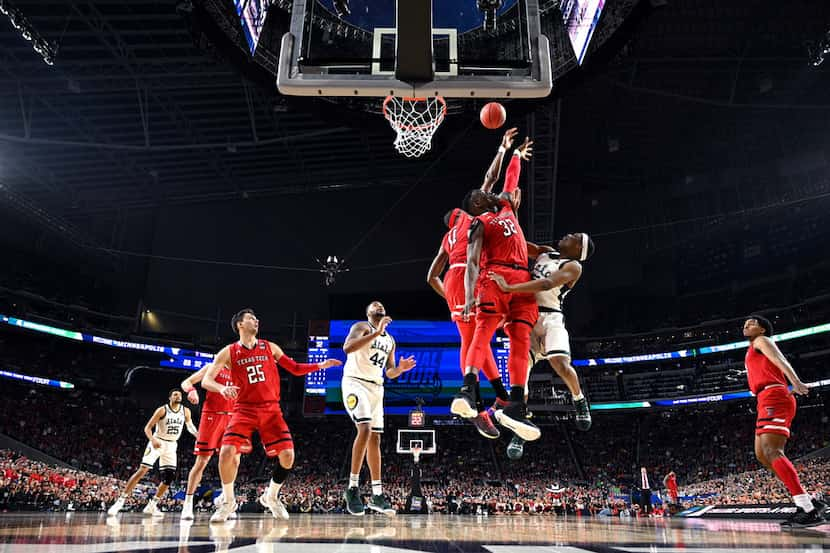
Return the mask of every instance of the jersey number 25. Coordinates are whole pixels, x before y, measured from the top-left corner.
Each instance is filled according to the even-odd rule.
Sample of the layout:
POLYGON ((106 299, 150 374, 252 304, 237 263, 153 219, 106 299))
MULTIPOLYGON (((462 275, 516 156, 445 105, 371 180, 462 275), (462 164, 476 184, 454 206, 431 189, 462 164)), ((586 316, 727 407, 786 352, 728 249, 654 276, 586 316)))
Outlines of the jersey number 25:
POLYGON ((255 365, 246 367, 248 378, 250 384, 254 384, 265 380, 265 376, 262 370, 262 364, 255 365))

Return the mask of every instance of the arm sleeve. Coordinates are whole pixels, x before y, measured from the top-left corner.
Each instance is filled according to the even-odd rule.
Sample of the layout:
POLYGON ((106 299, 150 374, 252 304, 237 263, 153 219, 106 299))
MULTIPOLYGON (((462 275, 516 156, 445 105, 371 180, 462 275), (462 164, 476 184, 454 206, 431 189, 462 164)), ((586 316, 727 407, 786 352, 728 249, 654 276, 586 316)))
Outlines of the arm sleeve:
POLYGON ((319 370, 320 368, 319 364, 315 363, 298 363, 284 353, 277 364, 292 374, 300 376, 319 370))
POLYGON ((517 155, 513 155, 506 171, 504 189, 503 187, 503 192, 507 193, 511 193, 517 189, 521 170, 521 158, 517 155))

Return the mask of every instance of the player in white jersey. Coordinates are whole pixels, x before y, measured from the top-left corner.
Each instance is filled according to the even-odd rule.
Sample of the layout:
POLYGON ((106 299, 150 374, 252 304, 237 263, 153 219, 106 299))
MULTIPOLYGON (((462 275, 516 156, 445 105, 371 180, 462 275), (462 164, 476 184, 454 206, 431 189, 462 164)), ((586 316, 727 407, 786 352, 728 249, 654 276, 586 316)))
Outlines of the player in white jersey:
POLYGON ((143 509, 143 513, 155 516, 164 516, 156 504, 163 496, 174 479, 177 462, 177 443, 185 426, 194 437, 198 438, 198 431, 192 420, 190 409, 182 405, 182 392, 178 389, 172 389, 168 395, 168 403, 156 409, 143 430, 149 440, 139 468, 128 480, 126 487, 114 504, 107 510, 108 516, 115 516, 123 507, 125 502, 139 482, 158 460, 162 482, 159 486, 156 494, 143 509))
POLYGON ((352 515, 364 515, 365 507, 359 493, 359 476, 365 456, 370 470, 372 489, 372 497, 367 506, 371 509, 391 516, 396 513, 382 493, 380 441, 384 426, 383 409, 384 376, 393 379, 416 366, 414 357, 402 358, 395 364, 395 339, 385 330, 393 320, 387 316, 383 305, 378 301, 374 301, 366 308, 367 321, 357 322, 352 326, 343 346, 343 350, 347 355, 342 382, 342 396, 347 412, 357 427, 357 435, 353 443, 349 486, 344 493, 347 509, 352 515))
MULTIPOLYGON (((563 305, 565 296, 572 290, 582 275, 582 262, 590 258, 594 250, 593 242, 587 233, 573 233, 565 236, 558 243, 558 252, 544 252, 538 256, 532 271, 532 281, 509 286, 499 274, 491 273, 490 278, 497 282, 504 292, 534 293, 538 304, 539 317, 533 331, 531 343, 533 352, 548 360, 553 369, 564 381, 572 395, 576 413, 576 425, 579 430, 586 431, 590 429, 592 422, 588 403, 582 391, 577 373, 571 364, 569 336, 564 323, 563 305)), ((520 438, 514 437, 508 449, 514 448, 514 453, 508 455, 515 457, 517 450, 519 458, 522 444, 520 438)))

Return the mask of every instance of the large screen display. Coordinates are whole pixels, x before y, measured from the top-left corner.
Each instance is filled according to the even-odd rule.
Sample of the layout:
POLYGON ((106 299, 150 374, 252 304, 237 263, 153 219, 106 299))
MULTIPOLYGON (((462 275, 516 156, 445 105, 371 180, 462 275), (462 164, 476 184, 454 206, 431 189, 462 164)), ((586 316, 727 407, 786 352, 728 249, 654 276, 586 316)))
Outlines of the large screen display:
POLYGON ((563 19, 578 62, 581 65, 587 51, 590 41, 598 22, 606 0, 564 0, 561 5, 563 19))
POLYGON ((241 21, 242 28, 249 46, 250 51, 253 56, 256 49, 267 12, 267 8, 270 3, 268 0, 234 0, 237 11, 241 21))
MULTIPOLYGON (((393 380, 386 379, 384 387, 385 414, 406 414, 416 406, 416 399, 421 398, 424 402, 424 411, 433 415, 449 415, 449 404, 461 386, 463 378, 460 366, 458 333, 453 322, 417 321, 405 321, 395 320, 389 328, 389 332, 396 340, 396 358, 414 356, 417 364, 416 368, 393 380)), ((306 375, 305 392, 307 396, 325 396, 325 414, 346 414, 342 401, 341 384, 344 367, 334 367, 306 375)), ((308 362, 316 362, 335 357, 345 362, 346 357, 342 350, 342 345, 355 320, 334 320, 329 323, 329 336, 309 336, 308 362)), ((509 342, 507 338, 498 336, 493 340, 493 349, 497 364, 505 385, 509 387, 509 378, 506 365, 509 352, 509 342)), ((492 401, 495 397, 486 381, 481 388, 486 401, 492 401)))

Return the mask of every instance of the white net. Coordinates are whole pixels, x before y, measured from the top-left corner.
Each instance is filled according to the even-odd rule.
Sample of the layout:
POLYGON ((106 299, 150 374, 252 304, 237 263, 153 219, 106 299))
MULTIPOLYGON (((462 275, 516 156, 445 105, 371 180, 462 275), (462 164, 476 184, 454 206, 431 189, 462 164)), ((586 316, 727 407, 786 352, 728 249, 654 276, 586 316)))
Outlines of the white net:
POLYGON ((389 95, 383 103, 383 114, 397 134, 394 144, 397 151, 407 157, 419 157, 431 148, 431 140, 437 129, 443 121, 446 114, 446 104, 443 98, 439 96, 427 98, 401 98, 389 95))

